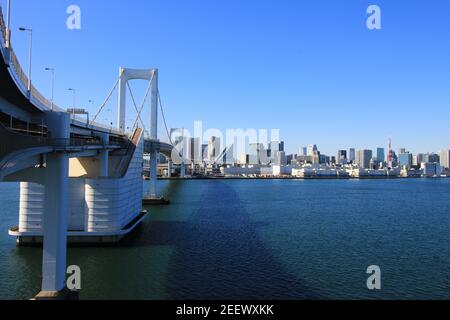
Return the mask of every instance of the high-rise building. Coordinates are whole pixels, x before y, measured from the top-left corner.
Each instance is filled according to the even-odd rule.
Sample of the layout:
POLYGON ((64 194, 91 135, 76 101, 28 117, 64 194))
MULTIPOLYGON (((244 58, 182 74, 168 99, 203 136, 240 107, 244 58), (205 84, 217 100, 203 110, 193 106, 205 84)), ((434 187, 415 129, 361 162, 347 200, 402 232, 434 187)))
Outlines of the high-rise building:
POLYGON ((261 143, 249 143, 248 146, 248 152, 249 160, 249 164, 254 165, 262 164, 261 163, 261 156, 265 149, 263 144, 261 143))
POLYGON ((428 157, 427 162, 432 163, 440 163, 440 158, 438 154, 432 153, 427 155, 428 157))
POLYGON ((325 155, 319 153, 319 164, 329 164, 331 162, 331 158, 329 156, 325 155))
POLYGON ((438 176, 441 175, 442 171, 441 165, 438 163, 422 163, 421 166, 422 171, 423 169, 423 174, 428 177, 438 176))
POLYGON ((190 147, 189 145, 190 143, 189 139, 185 136, 185 130, 182 128, 173 128, 170 130, 170 134, 171 140, 174 145, 179 152, 175 154, 176 158, 171 160, 175 163, 189 162, 190 155, 189 151, 190 147))
POLYGON ((404 152, 404 153, 399 154, 399 165, 401 168, 405 167, 409 169, 410 168, 412 167, 413 163, 413 156, 412 154, 408 152, 404 152))
POLYGON ((307 150, 307 156, 313 156, 317 154, 318 150, 318 149, 317 145, 308 145, 307 150))
POLYGON ((249 164, 249 156, 246 154, 240 154, 238 158, 238 164, 243 165, 249 164))
POLYGON ((214 162, 221 152, 221 141, 219 137, 214 137, 214 136, 210 138, 208 142, 208 159, 210 163, 214 163, 214 162))
POLYGON ((345 150, 339 150, 337 155, 336 162, 338 164, 343 165, 347 164, 347 151, 345 150))
POLYGON ((202 144, 201 148, 202 158, 203 162, 205 160, 208 160, 208 144, 202 144))
POLYGON ((373 151, 371 150, 358 150, 356 154, 356 164, 361 168, 365 169, 369 169, 370 168, 371 160, 373 155, 373 151))
POLYGON ((348 159, 350 163, 351 162, 354 163, 356 159, 356 152, 354 148, 350 148, 349 153, 348 159))
POLYGON ((201 154, 200 153, 200 138, 190 138, 190 143, 189 147, 190 151, 190 161, 195 163, 197 164, 202 162, 201 154))
POLYGON ((286 155, 284 151, 278 151, 275 157, 275 165, 281 166, 285 166, 287 163, 287 159, 286 155))
POLYGON ((270 160, 274 163, 278 152, 280 152, 284 151, 284 143, 282 140, 281 142, 277 141, 274 141, 270 143, 269 148, 269 152, 270 160))
POLYGON ((378 162, 380 163, 385 161, 385 149, 380 147, 381 148, 377 148, 377 155, 376 157, 378 162))
POLYGON ((299 149, 299 153, 298 156, 307 156, 307 147, 302 147, 299 149))
POLYGON ((422 162, 423 163, 427 162, 426 155, 422 153, 420 153, 416 155, 416 160, 417 164, 415 165, 420 166, 422 162))
POLYGON ((442 150, 440 153, 440 162, 441 166, 448 169, 449 167, 450 169, 450 150, 442 150))

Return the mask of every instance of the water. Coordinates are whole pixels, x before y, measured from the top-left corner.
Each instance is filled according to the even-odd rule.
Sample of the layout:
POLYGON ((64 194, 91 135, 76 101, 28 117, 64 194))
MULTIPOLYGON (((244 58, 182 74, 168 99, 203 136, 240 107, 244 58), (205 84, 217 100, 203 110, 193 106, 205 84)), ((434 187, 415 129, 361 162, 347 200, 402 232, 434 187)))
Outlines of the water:
MULTIPOLYGON (((450 299, 450 196, 450 180, 339 180, 281 181, 273 180, 161 181, 160 188, 173 202, 168 207, 150 208, 152 215, 148 217, 136 234, 117 247, 107 248, 69 248, 68 263, 79 265, 82 270, 82 299, 324 299, 450 299), (380 265, 382 272, 382 290, 374 292, 366 288, 366 270, 369 265, 380 265)), ((0 226, 0 299, 28 299, 39 291, 40 277, 41 250, 30 248, 16 248, 14 240, 6 236, 6 229, 18 223, 18 184, 1 184, 0 189, 1 217, 0 226)))

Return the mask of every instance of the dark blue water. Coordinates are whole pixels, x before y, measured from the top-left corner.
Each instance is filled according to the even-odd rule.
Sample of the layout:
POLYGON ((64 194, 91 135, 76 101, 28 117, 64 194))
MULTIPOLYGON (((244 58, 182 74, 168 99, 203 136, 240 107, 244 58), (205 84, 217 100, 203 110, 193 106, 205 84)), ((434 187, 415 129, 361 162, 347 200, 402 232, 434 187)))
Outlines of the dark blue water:
MULTIPOLYGON (((70 248, 68 264, 78 264, 82 270, 82 299, 380 299, 450 299, 450 180, 333 180, 285 181, 269 180, 165 181, 160 183, 161 190, 173 201, 169 207, 149 208, 152 214, 135 234, 118 247, 108 248, 70 248), (369 291, 366 286, 366 268, 371 265, 380 265, 382 273, 382 291, 369 291)), ((1 184, 0 199, 2 207, 0 227, 0 299, 29 298, 39 291, 41 250, 32 248, 16 248, 14 241, 6 235, 7 228, 18 223, 18 186, 14 184, 1 184)))

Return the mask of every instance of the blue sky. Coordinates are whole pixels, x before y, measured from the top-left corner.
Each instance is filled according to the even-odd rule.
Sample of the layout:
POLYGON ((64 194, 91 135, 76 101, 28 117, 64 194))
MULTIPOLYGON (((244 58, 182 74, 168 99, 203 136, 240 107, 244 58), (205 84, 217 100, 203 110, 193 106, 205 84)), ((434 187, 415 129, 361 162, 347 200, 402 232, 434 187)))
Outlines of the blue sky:
MULTIPOLYGON (((88 108, 89 98, 100 105, 117 78, 119 66, 142 68, 158 67, 160 71, 160 88, 170 127, 192 128, 194 120, 202 120, 206 128, 279 128, 288 151, 296 152, 299 146, 316 143, 323 152, 334 155, 337 149, 387 147, 387 139, 392 137, 395 149, 405 147, 414 152, 426 152, 449 148, 450 90, 450 0, 345 1, 315 0, 308 1, 242 0, 100 0, 46 1, 12 0, 13 45, 25 69, 27 65, 28 36, 15 30, 20 26, 32 27, 34 31, 33 79, 35 86, 49 98, 50 94, 50 75, 42 70, 47 66, 56 67, 56 104, 67 107, 71 106, 71 95, 66 88, 76 87, 78 104, 88 108), (382 30, 372 32, 366 28, 366 9, 372 3, 382 8, 382 30), (82 30, 66 29, 66 8, 71 4, 80 5, 82 12, 82 30)), ((99 121, 116 121, 117 98, 114 96, 99 121)), ((146 84, 135 82, 133 87, 140 101, 146 84)), ((5 12, 6 0, 0 0, 5 12)))

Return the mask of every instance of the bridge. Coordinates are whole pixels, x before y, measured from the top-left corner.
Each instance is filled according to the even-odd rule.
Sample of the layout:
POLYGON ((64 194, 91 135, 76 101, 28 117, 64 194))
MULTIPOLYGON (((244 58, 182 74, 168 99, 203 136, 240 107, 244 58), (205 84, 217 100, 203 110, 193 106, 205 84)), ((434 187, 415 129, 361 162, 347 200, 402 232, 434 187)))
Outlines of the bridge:
POLYGON ((142 209, 142 169, 144 152, 151 156, 150 197, 157 198, 158 194, 156 189, 158 152, 170 158, 174 149, 171 143, 161 142, 158 138, 158 109, 162 106, 158 88, 158 69, 141 70, 120 68, 118 80, 92 121, 88 121, 68 112, 43 96, 34 86, 23 70, 12 47, 8 11, 6 24, 0 7, 0 181, 21 182, 19 226, 9 232, 22 243, 43 241, 42 288, 41 297, 58 297, 65 287, 67 242, 115 242, 131 231, 142 221, 146 214, 142 209), (114 128, 95 121, 116 88, 118 92, 118 127, 114 128), (141 105, 137 106, 128 82, 135 79, 148 81, 149 85, 141 105), (130 93, 137 116, 130 131, 126 133, 127 88, 130 93), (148 132, 141 115, 147 100, 150 100, 150 124, 148 132))

